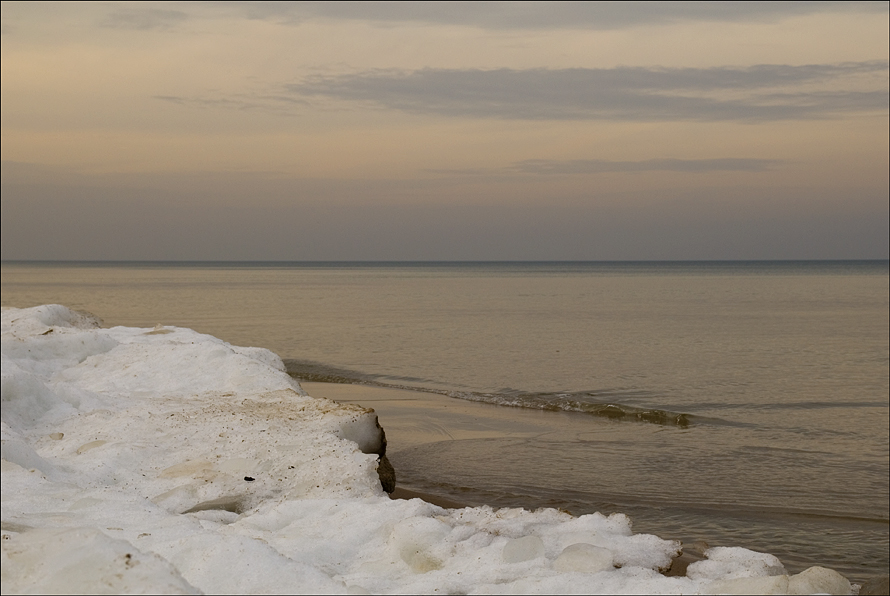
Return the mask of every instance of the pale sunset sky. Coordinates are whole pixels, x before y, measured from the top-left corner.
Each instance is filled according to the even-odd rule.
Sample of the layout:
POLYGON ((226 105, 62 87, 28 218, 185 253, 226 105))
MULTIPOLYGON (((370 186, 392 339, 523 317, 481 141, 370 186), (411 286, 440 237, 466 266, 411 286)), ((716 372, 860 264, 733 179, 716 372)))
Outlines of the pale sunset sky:
POLYGON ((2 2, 2 259, 163 260, 535 260, 884 259, 890 256, 888 196, 888 62, 888 2, 606 3, 30 3, 2 2))

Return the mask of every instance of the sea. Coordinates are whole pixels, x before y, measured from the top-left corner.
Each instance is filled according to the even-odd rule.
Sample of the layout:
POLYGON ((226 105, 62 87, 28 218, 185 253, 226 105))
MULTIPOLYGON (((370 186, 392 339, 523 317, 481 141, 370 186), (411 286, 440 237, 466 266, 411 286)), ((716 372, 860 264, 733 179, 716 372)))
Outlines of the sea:
POLYGON ((281 356, 291 374, 301 380, 389 387, 539 412, 556 427, 569 416, 576 431, 525 439, 491 438, 435 442, 402 452, 390 445, 400 483, 467 504, 503 507, 558 507, 579 515, 595 511, 628 514, 636 531, 713 546, 741 546, 778 555, 791 572, 816 564, 835 568, 857 582, 888 574, 890 465, 890 263, 880 261, 623 262, 2 262, 2 305, 20 307, 57 303, 96 314, 108 326, 183 325, 236 344, 267 347, 281 356))

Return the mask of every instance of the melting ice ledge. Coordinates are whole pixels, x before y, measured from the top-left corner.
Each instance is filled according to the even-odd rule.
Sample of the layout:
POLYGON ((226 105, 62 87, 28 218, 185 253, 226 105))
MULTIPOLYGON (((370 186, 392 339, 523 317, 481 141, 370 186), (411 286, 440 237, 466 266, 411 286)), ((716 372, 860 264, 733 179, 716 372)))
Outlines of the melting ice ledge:
POLYGON ((213 337, 182 328, 99 328, 96 318, 56 305, 2 310, 2 584, 4 593, 557 593, 851 593, 851 583, 835 572, 818 566, 789 577, 777 557, 740 548, 712 548, 681 577, 663 576, 681 545, 650 535, 632 533, 629 519, 622 514, 573 516, 556 510, 471 508, 447 510, 420 500, 389 500, 378 475, 380 431, 374 411, 310 397, 285 372, 281 360, 267 349, 235 347, 213 337))

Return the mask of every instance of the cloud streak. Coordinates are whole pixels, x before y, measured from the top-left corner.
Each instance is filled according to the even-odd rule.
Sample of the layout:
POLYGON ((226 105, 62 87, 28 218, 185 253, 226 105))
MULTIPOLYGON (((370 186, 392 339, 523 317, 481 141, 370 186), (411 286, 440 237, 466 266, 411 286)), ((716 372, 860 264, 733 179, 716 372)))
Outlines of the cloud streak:
POLYGON ((484 2, 255 2, 176 3, 177 10, 138 6, 123 8, 112 4, 109 12, 99 23, 102 27, 139 31, 166 30, 188 19, 215 19, 228 16, 253 20, 264 20, 288 26, 298 26, 308 21, 328 20, 365 22, 384 26, 407 25, 457 26, 496 30, 543 30, 552 29, 616 30, 649 25, 661 26, 693 21, 718 23, 771 22, 786 18, 822 13, 887 13, 886 2, 591 2, 526 2, 522 3, 484 2))
POLYGON ((552 160, 534 159, 517 162, 508 169, 518 172, 532 174, 588 174, 618 172, 639 172, 662 171, 693 173, 722 172, 728 171, 741 172, 759 172, 766 171, 783 162, 781 160, 746 158, 688 159, 663 158, 638 161, 582 160, 552 160))
POLYGON ((129 8, 112 10, 99 24, 107 28, 144 31, 170 28, 189 19, 189 15, 182 11, 151 8, 129 8))
POLYGON ((691 173, 736 172, 758 173, 772 170, 784 164, 786 160, 751 158, 725 158, 697 159, 655 158, 646 160, 632 161, 618 161, 598 159, 559 160, 541 159, 533 159, 521 160, 503 168, 425 169, 427 173, 453 177, 491 177, 517 175, 551 175, 556 176, 613 173, 666 172, 691 173))
POLYGON ((242 94, 225 97, 193 97, 170 95, 154 95, 153 99, 180 106, 189 106, 201 109, 214 109, 218 108, 230 110, 237 110, 246 112, 253 111, 269 112, 284 116, 290 116, 294 115, 292 107, 297 105, 310 106, 310 102, 298 97, 283 95, 259 95, 251 96, 242 94))
POLYGON ((343 75, 317 76, 285 88, 295 96, 328 98, 421 114, 435 114, 445 116, 537 120, 697 121, 759 121, 817 119, 850 112, 887 111, 889 95, 885 77, 888 61, 870 61, 853 63, 793 66, 787 65, 759 65, 746 68, 648 68, 644 67, 496 70, 423 69, 409 72, 382 70, 343 75), (863 76, 877 80, 879 89, 830 89, 843 86, 843 79, 863 76), (804 85, 821 89, 800 89, 804 85))
POLYGON ((292 24, 315 18, 363 21, 389 24, 400 23, 469 26, 491 29, 549 29, 568 28, 602 30, 619 29, 643 25, 664 25, 687 21, 727 22, 772 21, 787 17, 827 12, 887 12, 886 4, 881 2, 587 2, 530 2, 524 3, 480 2, 252 2, 241 5, 249 18, 272 20, 292 24))

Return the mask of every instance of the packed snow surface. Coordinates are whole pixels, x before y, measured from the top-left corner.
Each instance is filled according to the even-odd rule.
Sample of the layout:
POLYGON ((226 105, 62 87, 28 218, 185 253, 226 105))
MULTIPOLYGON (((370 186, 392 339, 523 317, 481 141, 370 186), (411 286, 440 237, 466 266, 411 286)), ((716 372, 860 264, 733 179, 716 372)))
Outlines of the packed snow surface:
POLYGON ((419 500, 390 500, 381 489, 375 445, 379 434, 373 411, 307 396, 285 372, 281 360, 267 349, 234 347, 218 339, 185 328, 100 328, 96 318, 58 305, 2 310, 2 589, 4 593, 602 593, 850 593, 851 586, 841 575, 818 566, 789 577, 776 557, 740 548, 711 548, 707 559, 689 565, 685 578, 662 575, 681 545, 632 531, 629 519, 622 514, 573 516, 553 509, 533 511, 482 507, 447 510, 419 500))

